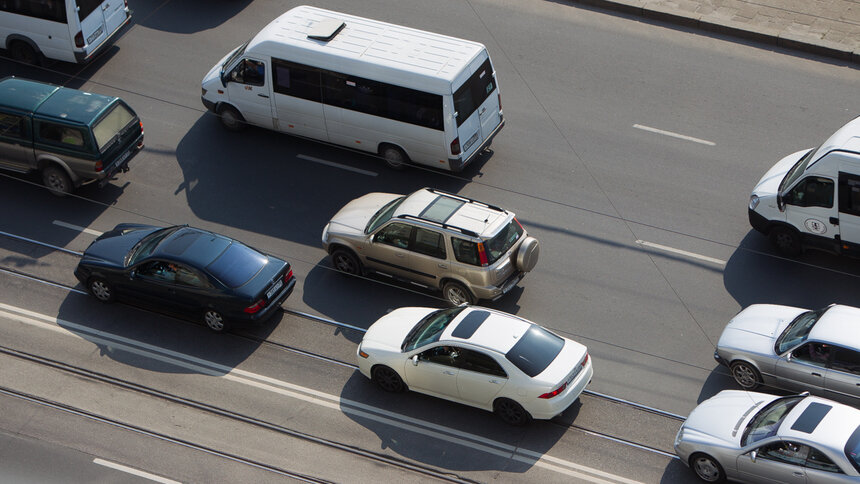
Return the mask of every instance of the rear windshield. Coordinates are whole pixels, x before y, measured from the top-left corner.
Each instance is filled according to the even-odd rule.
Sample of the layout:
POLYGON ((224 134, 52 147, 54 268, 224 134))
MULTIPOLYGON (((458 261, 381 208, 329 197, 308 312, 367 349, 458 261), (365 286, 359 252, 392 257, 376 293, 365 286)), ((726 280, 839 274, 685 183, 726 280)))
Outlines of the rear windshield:
POLYGON ((513 219, 495 235, 484 244, 488 261, 491 265, 508 252, 513 247, 523 234, 524 230, 516 220, 517 219, 513 219))
POLYGON ((488 57, 481 66, 454 94, 454 103, 457 116, 456 121, 459 126, 474 113, 477 109, 490 95, 496 88, 496 83, 492 67, 488 57))
POLYGON ((120 103, 116 103, 106 116, 99 120, 93 127, 93 131, 99 151, 103 151, 117 135, 135 119, 135 115, 126 107, 120 103))
POLYGON ((845 454, 850 462, 859 473, 860 471, 860 427, 859 425, 848 440, 844 450, 845 454))
POLYGON ((544 371, 561 351, 564 345, 564 339, 537 325, 532 325, 527 331, 505 356, 512 363, 527 375, 533 377, 544 371))
POLYGON ((255 275, 259 272, 268 261, 267 257, 253 249, 242 244, 234 241, 207 268, 212 275, 230 288, 235 288, 241 286, 246 283, 255 275))
MULTIPOLYGON (((104 0, 76 0, 76 3, 79 8, 78 16, 80 20, 86 19, 96 8, 100 7, 104 0)), ((54 2, 57 3, 64 3, 62 2, 54 2)))

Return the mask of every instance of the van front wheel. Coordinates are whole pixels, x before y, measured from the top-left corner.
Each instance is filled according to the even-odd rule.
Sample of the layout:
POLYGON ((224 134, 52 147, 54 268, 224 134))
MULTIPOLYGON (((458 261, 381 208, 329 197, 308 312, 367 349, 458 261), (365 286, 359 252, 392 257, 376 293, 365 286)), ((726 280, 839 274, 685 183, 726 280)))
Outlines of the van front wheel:
POLYGON ((72 192, 73 186, 71 179, 67 173, 61 168, 55 165, 49 165, 42 172, 44 186, 48 187, 52 194, 59 196, 64 196, 72 192))
POLYGON ((769 234, 771 242, 782 255, 793 257, 799 255, 801 252, 801 248, 799 234, 796 230, 781 226, 777 226, 772 229, 769 234))
POLYGON ((244 120, 239 112, 231 106, 228 105, 221 108, 219 114, 223 126, 227 129, 236 132, 241 131, 246 127, 244 120))

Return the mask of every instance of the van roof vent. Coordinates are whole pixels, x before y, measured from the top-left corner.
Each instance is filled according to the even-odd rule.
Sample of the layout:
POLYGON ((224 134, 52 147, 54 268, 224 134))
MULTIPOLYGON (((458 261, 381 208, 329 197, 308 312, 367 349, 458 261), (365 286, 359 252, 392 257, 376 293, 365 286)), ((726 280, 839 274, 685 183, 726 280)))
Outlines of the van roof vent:
POLYGON ((325 19, 315 24, 310 30, 307 36, 309 39, 325 41, 329 41, 335 37, 345 26, 345 22, 337 19, 325 19))

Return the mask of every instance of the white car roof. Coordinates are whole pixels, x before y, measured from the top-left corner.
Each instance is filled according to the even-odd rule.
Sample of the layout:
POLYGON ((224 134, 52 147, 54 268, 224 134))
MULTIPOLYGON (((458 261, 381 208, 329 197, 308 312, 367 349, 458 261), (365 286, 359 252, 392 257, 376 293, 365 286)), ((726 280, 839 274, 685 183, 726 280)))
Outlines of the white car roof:
POLYGON ((856 153, 860 153, 860 115, 838 130, 825 141, 814 155, 812 159, 816 161, 823 155, 834 150, 843 150, 856 153))
POLYGON ((455 341, 461 340, 505 354, 512 348, 532 325, 533 323, 515 316, 482 307, 468 307, 458 315, 457 319, 448 326, 441 336, 443 340, 455 341), (483 312, 489 313, 476 330, 469 337, 459 338, 453 335, 462 322, 468 319, 470 314, 483 312))
POLYGON ((782 423, 779 430, 779 437, 786 439, 796 439, 807 440, 819 443, 822 447, 826 447, 839 454, 843 453, 845 444, 860 424, 860 410, 853 407, 819 397, 810 396, 800 401, 782 423))
POLYGON ((860 351, 860 308, 840 305, 834 305, 827 310, 819 319, 813 327, 808 335, 808 339, 817 341, 830 342, 834 344, 860 351))
POLYGON ((494 234, 513 217, 512 213, 495 209, 480 203, 471 203, 466 199, 425 189, 421 189, 409 195, 398 208, 396 215, 407 215, 424 218, 474 232, 481 236, 489 236, 494 234))

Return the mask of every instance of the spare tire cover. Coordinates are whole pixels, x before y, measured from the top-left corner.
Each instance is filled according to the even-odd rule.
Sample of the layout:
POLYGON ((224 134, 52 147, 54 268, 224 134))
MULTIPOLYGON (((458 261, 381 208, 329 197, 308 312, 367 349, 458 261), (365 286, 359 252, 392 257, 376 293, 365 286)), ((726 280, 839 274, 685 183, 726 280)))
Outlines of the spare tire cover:
POLYGON ((517 251, 516 264, 519 270, 525 272, 531 271, 535 266, 538 260, 540 249, 538 239, 528 236, 522 243, 517 251))

